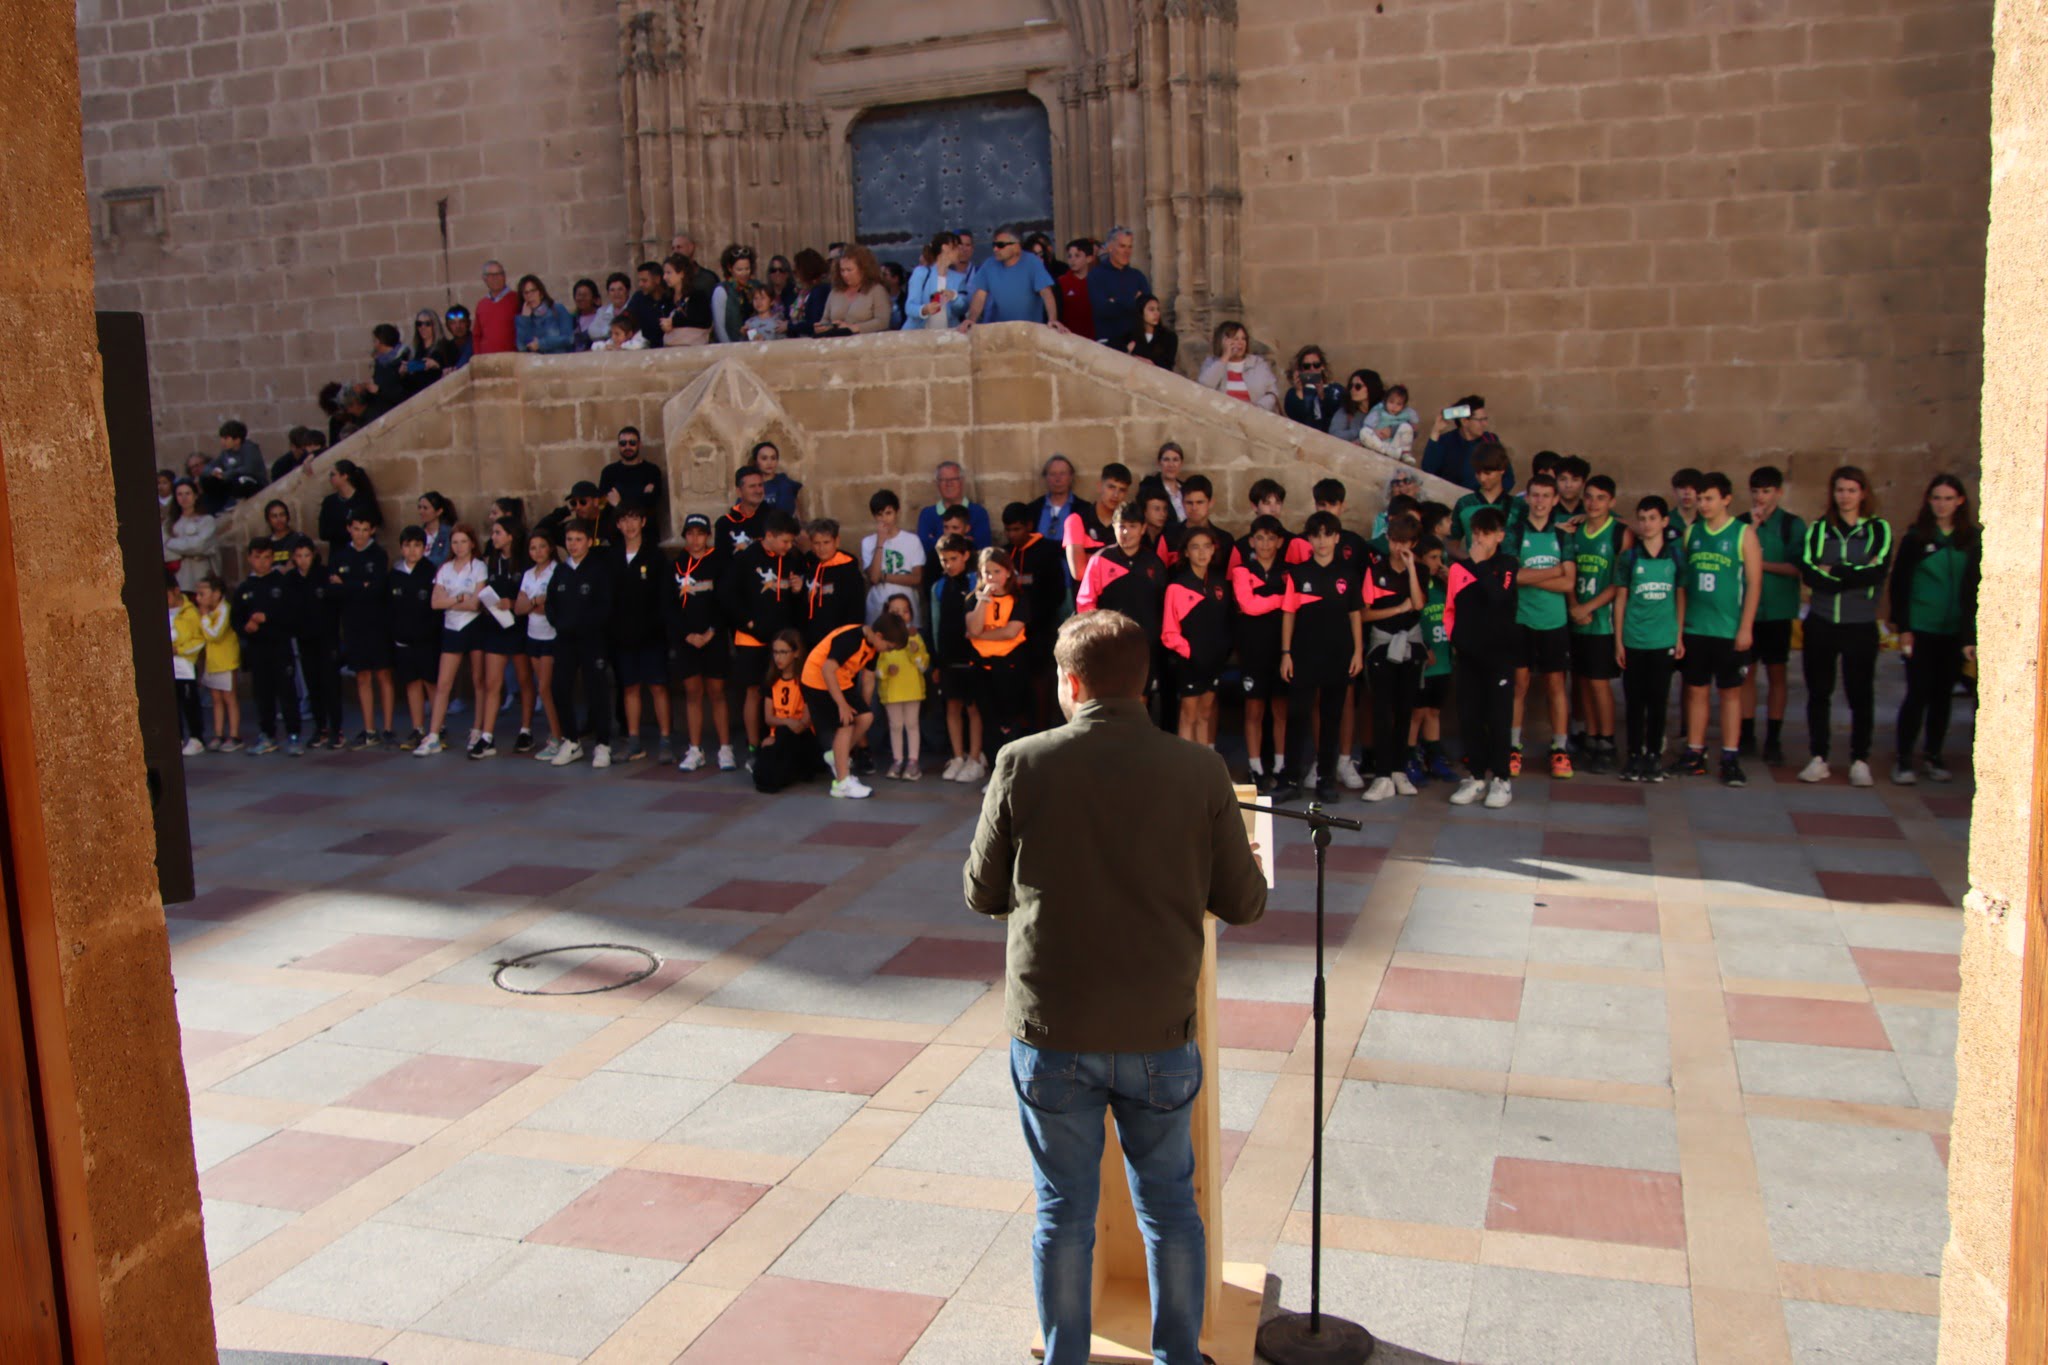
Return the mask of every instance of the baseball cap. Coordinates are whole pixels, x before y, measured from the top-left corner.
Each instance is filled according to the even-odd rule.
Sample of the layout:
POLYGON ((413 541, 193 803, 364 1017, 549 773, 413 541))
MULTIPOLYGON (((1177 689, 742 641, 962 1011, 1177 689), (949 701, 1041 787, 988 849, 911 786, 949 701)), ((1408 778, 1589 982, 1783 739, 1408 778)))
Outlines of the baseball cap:
POLYGON ((685 517, 682 529, 686 532, 694 529, 708 531, 712 530, 712 522, 707 515, 700 513, 691 513, 685 517))
POLYGON ((601 494, 597 486, 592 482, 585 480, 574 484, 570 490, 568 497, 570 501, 599 498, 601 494))

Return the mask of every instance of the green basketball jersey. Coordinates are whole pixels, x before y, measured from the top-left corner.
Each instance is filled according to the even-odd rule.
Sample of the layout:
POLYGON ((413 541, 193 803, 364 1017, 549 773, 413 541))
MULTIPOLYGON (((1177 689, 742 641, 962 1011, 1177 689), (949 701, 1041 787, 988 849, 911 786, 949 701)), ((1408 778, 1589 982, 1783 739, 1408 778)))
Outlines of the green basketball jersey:
MULTIPOLYGON (((1577 601, 1583 603, 1592 600, 1613 585, 1621 545, 1622 529, 1619 520, 1610 515, 1605 525, 1597 532, 1590 530, 1590 522, 1582 523, 1570 536, 1577 569, 1574 590, 1577 601)), ((1611 603, 1597 610, 1587 624, 1572 624, 1574 634, 1611 635, 1614 629, 1611 603)))
POLYGON ((1628 550, 1618 567, 1618 574, 1626 600, 1622 629, 1622 643, 1628 649, 1661 650, 1673 648, 1677 642, 1676 597, 1682 563, 1675 542, 1667 537, 1661 554, 1653 557, 1640 546, 1628 550))
MULTIPOLYGON (((1780 509, 1763 524, 1752 523, 1764 565, 1787 564, 1797 566, 1800 562, 1806 527, 1802 518, 1780 509)), ((1797 577, 1766 573, 1763 578, 1756 621, 1789 621, 1798 618, 1801 603, 1801 580, 1797 577)))
POLYGON ((1470 492, 1458 499, 1453 508, 1453 527, 1457 538, 1470 541, 1470 519, 1479 509, 1491 506, 1502 512, 1506 520, 1507 534, 1512 537, 1516 528, 1526 516, 1526 507, 1522 500, 1503 492, 1498 500, 1490 503, 1478 492, 1470 492))
POLYGON ((1687 594, 1685 633, 1710 638, 1734 639, 1739 628, 1745 588, 1742 545, 1751 528, 1743 521, 1733 518, 1717 532, 1710 529, 1703 517, 1686 530, 1683 537, 1685 569, 1682 581, 1687 594))
POLYGON ((1426 645, 1433 652, 1433 658, 1426 664, 1423 677, 1448 676, 1452 670, 1451 644, 1444 620, 1447 598, 1447 584, 1442 578, 1430 577, 1425 584, 1425 605, 1422 615, 1422 626, 1426 645))
MULTIPOLYGON (((1546 570, 1556 568, 1565 562, 1567 537, 1554 519, 1540 530, 1525 523, 1510 533, 1508 544, 1524 570, 1546 570)), ((1548 590, 1523 588, 1517 592, 1516 622, 1520 625, 1539 630, 1554 630, 1568 625, 1568 615, 1566 595, 1548 590)))

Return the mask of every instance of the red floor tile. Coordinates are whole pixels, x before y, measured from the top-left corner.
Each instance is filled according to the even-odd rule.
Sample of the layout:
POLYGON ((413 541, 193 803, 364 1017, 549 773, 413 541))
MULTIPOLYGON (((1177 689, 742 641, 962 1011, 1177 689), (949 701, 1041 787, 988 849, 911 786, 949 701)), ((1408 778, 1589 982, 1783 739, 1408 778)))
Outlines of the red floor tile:
POLYGON ((1535 906, 1534 921, 1535 926, 1643 933, 1658 933, 1660 928, 1657 907, 1653 902, 1579 897, 1547 896, 1535 906))
POLYGON ((1967 793, 1945 793, 1923 792, 1921 799, 1928 811, 1938 818, 1953 819, 1968 819, 1972 813, 1973 798, 1967 793))
POLYGON ((1818 838, 1904 839, 1903 832, 1895 820, 1888 816, 1854 815, 1796 811, 1791 813, 1791 822, 1796 833, 1818 838))
POLYGON ((882 849, 892 847, 911 834, 918 826, 899 822, 871 821, 836 821, 824 825, 803 840, 806 844, 856 848, 882 849))
POLYGON ((747 879, 734 879, 700 896, 694 903, 697 907, 774 914, 782 914, 793 910, 824 889, 824 884, 747 879))
POLYGON ((246 811, 277 815, 306 815, 318 813, 349 799, 341 796, 313 793, 283 792, 268 795, 241 808, 246 811))
POLYGON ((1550 800, 1555 803, 1630 806, 1643 806, 1644 794, 1640 787, 1574 780, 1549 787, 1550 800))
POLYGON ((1310 1015, 1310 1006, 1303 1004, 1222 999, 1218 1003, 1219 1044, 1224 1047, 1258 1050, 1291 1051, 1310 1015))
POLYGON ((613 1172, 523 1239, 528 1242, 568 1246, 623 1255, 687 1263, 768 1191, 765 1185, 623 1168, 613 1172))
POLYGON ((184 1061, 189 1065, 218 1054, 246 1041, 253 1036, 219 1031, 186 1028, 181 1030, 181 1048, 184 1061))
POLYGON ((287 965, 296 969, 379 976, 403 966, 447 945, 448 941, 392 935, 358 934, 287 965))
POLYGON ((838 1365, 898 1365, 945 1303, 936 1297, 763 1276, 745 1289, 673 1365, 813 1365, 826 1360, 838 1365))
POLYGON ((1685 1247, 1685 1228, 1680 1176, 1670 1173, 1503 1157, 1496 1158, 1486 1224, 1487 1229, 1677 1249, 1685 1247))
POLYGON ((330 847, 329 852, 363 856, 397 856, 415 851, 445 837, 442 832, 405 829, 377 829, 357 836, 330 847))
POLYGON ((647 762, 633 765, 628 775, 630 780, 646 782, 677 783, 684 781, 687 775, 680 773, 672 763, 647 762))
MULTIPOLYGON (((1327 858, 1327 869, 1332 874, 1359 875, 1376 875, 1384 862, 1387 850, 1379 847, 1345 842, 1345 833, 1335 832, 1327 858)), ((1283 845, 1278 869, 1290 872, 1313 872, 1315 865, 1313 847, 1305 842, 1283 845)))
POLYGON ((1000 941, 969 940, 937 937, 921 937, 914 940, 879 969, 879 974, 992 982, 1002 981, 1005 977, 1006 945, 1000 941))
POLYGON ((924 1049, 921 1044, 873 1039, 852 1038, 800 1033, 789 1037, 755 1063, 737 1079, 743 1084, 869 1095, 876 1093, 924 1049))
POLYGON ((1608 863, 1619 862, 1647 863, 1650 859, 1650 845, 1647 836, 1559 830, 1547 830, 1544 837, 1543 854, 1546 858, 1608 863))
MULTIPOLYGON (((1233 945, 1259 944, 1289 946, 1314 946, 1315 916, 1312 911, 1283 911, 1268 909, 1259 921, 1243 926, 1219 926, 1219 931, 1227 942, 1233 945)), ((1350 931, 1355 916, 1348 914, 1331 914, 1326 911, 1325 938, 1326 947, 1332 948, 1341 943, 1350 931)))
POLYGON ((1219 1129, 1219 1150, 1222 1179, 1227 1182, 1250 1134, 1241 1130, 1219 1129))
POLYGON ((405 1061, 338 1102, 343 1107, 452 1119, 462 1117, 539 1069, 531 1065, 434 1054, 427 1054, 405 1061))
POLYGON ((526 895, 539 896, 556 894, 595 875, 591 869, 556 866, 515 864, 498 870, 464 887, 465 891, 505 895, 526 895))
POLYGON ((561 794, 558 785, 544 782, 513 780, 503 782, 483 784, 477 787, 465 789, 463 800, 479 804, 502 806, 523 805, 561 794))
POLYGON ((234 886, 223 886, 210 889, 179 905, 167 907, 166 914, 172 917, 226 922, 264 908, 284 898, 289 893, 234 886))
POLYGON ((1959 992, 1959 955, 1872 948, 1852 947, 1851 952, 1867 985, 1877 987, 1959 992))
POLYGON ((734 807, 736 796, 728 791, 682 790, 668 793, 652 803, 647 809, 666 813, 719 814, 730 812, 734 807))
POLYGON ((1822 870, 1815 873, 1823 892, 1830 900, 1855 904, 1905 904, 1950 907, 1950 899, 1934 879, 1927 877, 1822 870))
POLYGON ((1521 977, 1389 966, 1373 1005, 1373 1009, 1512 1022, 1518 1018, 1523 983, 1521 977))
POLYGON ((206 1197, 300 1211, 309 1210, 411 1149, 406 1145, 286 1129, 213 1167, 201 1177, 202 1190, 206 1197))
POLYGON ((653 973, 629 985, 615 985, 646 969, 646 960, 638 954, 607 950, 558 977, 543 989, 543 994, 565 994, 604 990, 612 999, 629 1000, 652 998, 702 965, 701 960, 663 959, 653 973))
POLYGON ((1875 1009, 1869 1003, 1772 996, 1729 994, 1724 1000, 1732 1037, 1739 1039, 1882 1050, 1891 1050, 1891 1042, 1875 1009))

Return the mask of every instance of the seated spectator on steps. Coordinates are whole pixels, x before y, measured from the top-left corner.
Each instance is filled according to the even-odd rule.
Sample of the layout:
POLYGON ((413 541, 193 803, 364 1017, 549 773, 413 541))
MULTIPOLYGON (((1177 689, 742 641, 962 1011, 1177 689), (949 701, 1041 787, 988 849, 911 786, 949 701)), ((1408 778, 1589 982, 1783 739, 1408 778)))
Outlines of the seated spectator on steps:
POLYGON ((403 375, 405 357, 398 328, 388 323, 381 323, 372 328, 372 374, 367 386, 371 401, 372 413, 379 416, 397 406, 408 394, 403 375))
POLYGON ((1418 422, 1405 385, 1394 385, 1387 389, 1380 400, 1368 411, 1357 438, 1360 444, 1378 453, 1412 465, 1416 463, 1413 441, 1418 422))
POLYGON ((474 350, 476 354, 511 352, 517 348, 516 319, 521 307, 520 297, 507 287, 507 272, 500 262, 493 260, 484 265, 483 277, 486 293, 474 308, 476 340, 474 350))
POLYGON ((518 289, 523 303, 516 319, 516 338, 519 351, 538 354, 565 354, 574 350, 576 321, 568 309, 552 299, 538 276, 529 274, 521 278, 518 289))
POLYGON ((268 469, 259 446, 248 438, 246 425, 231 418, 218 428, 220 454, 208 465, 201 486, 209 506, 223 511, 260 490, 268 480, 268 469))
POLYGON ((831 291, 828 262, 824 256, 813 248, 805 248, 796 253, 793 262, 795 301, 790 308, 790 335, 794 338, 807 338, 815 335, 815 328, 822 319, 831 291))
POLYGON ((1335 384, 1328 382, 1326 358, 1321 346, 1309 345, 1299 351, 1290 370, 1290 387, 1284 399, 1284 412, 1291 420, 1328 432, 1333 417, 1343 400, 1345 394, 1335 384))
MULTIPOLYGON (((1501 444, 1491 432, 1484 397, 1474 394, 1460 398, 1447 411, 1460 408, 1468 410, 1463 417, 1449 418, 1439 415, 1435 420, 1421 462, 1422 470, 1469 489, 1476 489, 1478 484, 1473 462, 1483 448, 1501 444)), ((1514 478, 1511 465, 1503 478, 1502 489, 1513 489, 1514 478)))
POLYGON ((276 482, 314 458, 325 448, 326 440, 317 430, 301 426, 292 428, 288 436, 288 451, 271 464, 270 482, 276 482))
POLYGON ((714 288, 711 303, 712 326, 715 340, 721 343, 744 341, 746 322, 752 311, 750 297, 757 257, 752 246, 730 243, 721 254, 720 267, 724 280, 714 288))
POLYGON ((748 295, 751 311, 743 325, 744 339, 748 341, 774 341, 784 339, 788 336, 788 321, 772 285, 762 281, 756 281, 749 288, 748 295))
POLYGON ((847 248, 835 265, 837 282, 826 303, 822 320, 814 327, 813 335, 820 337, 839 337, 874 333, 888 329, 892 302, 875 258, 867 246, 856 244, 847 248))
POLYGON ((1279 386, 1270 364, 1262 357, 1251 353, 1249 332, 1241 322, 1225 321, 1217 326, 1212 337, 1212 355, 1202 366, 1197 380, 1203 386, 1274 413, 1279 411, 1279 386))
POLYGON ((1332 416, 1328 429, 1331 434, 1342 440, 1356 442, 1365 426, 1367 413, 1384 397, 1384 386, 1377 372, 1364 369, 1352 372, 1345 384, 1342 396, 1332 416))
POLYGON ((606 340, 593 349, 600 351, 628 351, 646 349, 649 343, 633 317, 627 313, 621 313, 612 319, 606 340))
POLYGON ((1178 348, 1178 334, 1164 323, 1163 303, 1154 295, 1148 293, 1139 300, 1139 328, 1119 343, 1125 352, 1162 369, 1173 370, 1177 362, 1178 348))

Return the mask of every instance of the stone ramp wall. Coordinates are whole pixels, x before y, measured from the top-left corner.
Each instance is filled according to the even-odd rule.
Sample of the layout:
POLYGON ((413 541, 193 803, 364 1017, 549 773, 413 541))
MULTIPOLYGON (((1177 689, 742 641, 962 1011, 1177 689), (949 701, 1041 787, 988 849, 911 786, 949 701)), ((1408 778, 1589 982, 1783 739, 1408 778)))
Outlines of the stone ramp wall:
MULTIPOLYGON (((1291 521, 1306 518, 1313 482, 1330 475, 1346 481, 1354 518, 1378 511, 1395 461, 1206 390, 1178 376, 1038 325, 982 326, 967 334, 912 332, 854 339, 675 349, 607 355, 481 357, 233 512, 232 543, 260 533, 263 502, 283 497, 309 532, 335 459, 350 458, 368 470, 385 511, 387 539, 413 519, 417 494, 431 488, 451 497, 464 520, 481 520, 489 498, 507 494, 525 497, 531 520, 615 457, 616 430, 637 425, 649 450, 665 452, 673 530, 685 510, 715 513, 729 504, 732 473, 756 439, 777 440, 788 472, 808 486, 802 511, 864 527, 873 490, 896 488, 909 512, 931 500, 933 468, 955 458, 969 470, 971 496, 998 512, 1006 501, 1036 497, 1042 463, 1056 452, 1073 459, 1085 494, 1102 464, 1120 459, 1142 478, 1162 441, 1177 440, 1187 451, 1189 471, 1205 473, 1217 486, 1219 523, 1240 533, 1249 522, 1248 489, 1260 477, 1276 477, 1288 490, 1291 521)), ((1429 478, 1435 496, 1450 500, 1460 490, 1429 478)))

